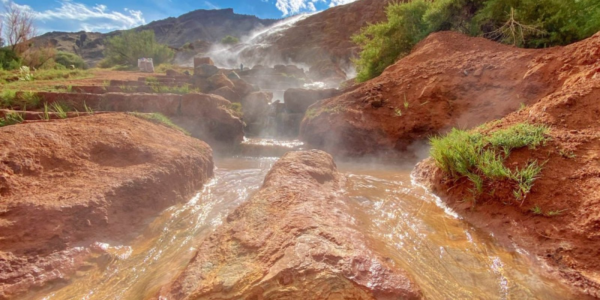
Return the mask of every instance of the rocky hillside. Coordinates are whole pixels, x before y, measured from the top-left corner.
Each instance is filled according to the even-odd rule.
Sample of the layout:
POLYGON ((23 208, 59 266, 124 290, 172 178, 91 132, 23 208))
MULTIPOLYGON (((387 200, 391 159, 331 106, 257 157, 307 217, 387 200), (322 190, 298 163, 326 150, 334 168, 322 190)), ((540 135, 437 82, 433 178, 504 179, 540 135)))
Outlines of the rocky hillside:
POLYGON ((295 62, 302 62, 311 65, 323 60, 346 64, 350 63, 350 58, 357 54, 358 47, 351 41, 351 37, 367 24, 380 22, 386 20, 385 7, 391 0, 361 0, 348 4, 335 7, 309 17, 300 21, 293 27, 287 30, 280 39, 275 42, 274 46, 285 58, 295 62))
MULTIPOLYGON (((539 78, 540 74, 546 74, 548 82, 559 86, 547 95, 536 100, 534 104, 478 129, 482 134, 487 135, 525 123, 547 126, 546 142, 537 147, 523 147, 512 152, 507 156, 505 165, 514 172, 535 161, 543 163, 529 194, 521 200, 516 200, 514 196, 515 182, 485 177, 483 184, 485 192, 478 196, 477 202, 466 201, 473 193, 473 184, 464 178, 454 179, 430 159, 417 166, 416 176, 422 181, 446 203, 468 221, 492 234, 507 245, 515 245, 536 257, 544 270, 564 281, 576 291, 598 298, 600 294, 600 205, 599 187, 600 183, 600 125, 598 119, 600 109, 600 33, 587 40, 570 46, 541 52, 535 61, 536 66, 527 73, 525 78, 539 78)), ((516 82, 522 78, 515 76, 516 82)))
POLYGON ((536 104, 544 97, 556 91, 572 78, 571 74, 594 63, 600 54, 597 47, 598 35, 573 45, 540 50, 522 49, 500 44, 481 38, 473 38, 454 32, 439 32, 431 35, 416 46, 411 54, 386 69, 382 75, 354 88, 339 96, 325 100, 310 107, 302 124, 301 133, 303 140, 316 147, 339 153, 358 155, 407 150, 415 141, 427 138, 433 134, 442 133, 452 128, 469 128, 500 118, 518 110, 523 106, 536 104))
MULTIPOLYGON (((196 10, 176 18, 169 18, 153 22, 135 29, 140 30, 153 30, 158 41, 174 47, 180 47, 189 42, 194 42, 199 40, 211 42, 219 41, 224 37, 228 35, 240 37, 247 35, 252 31, 273 24, 277 20, 263 20, 254 16, 235 14, 233 9, 223 9, 219 10, 196 10)), ((72 52, 82 56, 87 63, 92 66, 102 59, 104 47, 103 42, 106 37, 118 34, 118 31, 105 34, 80 32, 76 33, 60 32, 51 32, 35 38, 36 45, 44 45, 51 44, 59 50, 72 52)))

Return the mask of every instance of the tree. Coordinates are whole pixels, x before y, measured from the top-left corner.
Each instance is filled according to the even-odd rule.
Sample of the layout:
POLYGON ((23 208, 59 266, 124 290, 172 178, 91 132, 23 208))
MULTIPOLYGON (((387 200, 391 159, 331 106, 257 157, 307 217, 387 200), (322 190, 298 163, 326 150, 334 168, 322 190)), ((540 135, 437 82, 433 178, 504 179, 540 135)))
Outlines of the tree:
POLYGON ((120 34, 106 40, 104 53, 105 58, 101 65, 107 67, 118 65, 129 66, 137 66, 137 62, 139 58, 152 58, 155 65, 170 61, 174 57, 174 52, 166 45, 157 43, 154 32, 150 30, 140 31, 131 30, 121 32, 120 34))
POLYGON ((33 17, 31 13, 19 7, 13 3, 9 3, 5 6, 4 35, 6 41, 11 48, 12 51, 20 55, 28 49, 28 42, 35 34, 35 28, 33 24, 33 17))

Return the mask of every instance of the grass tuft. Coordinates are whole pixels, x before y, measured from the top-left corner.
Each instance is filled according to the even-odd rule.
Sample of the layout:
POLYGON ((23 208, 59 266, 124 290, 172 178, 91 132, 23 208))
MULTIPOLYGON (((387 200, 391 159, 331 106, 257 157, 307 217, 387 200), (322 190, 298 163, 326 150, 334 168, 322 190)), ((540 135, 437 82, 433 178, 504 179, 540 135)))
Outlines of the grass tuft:
POLYGON ((147 113, 129 112, 127 114, 146 120, 156 124, 163 125, 170 128, 177 130, 189 136, 191 135, 189 132, 173 123, 170 119, 162 114, 158 113, 147 113))
POLYGON ((475 199, 483 192, 485 180, 510 180, 517 184, 513 192, 516 199, 523 201, 532 188, 542 169, 542 165, 535 161, 529 162, 525 168, 512 170, 505 166, 504 161, 510 154, 512 150, 525 147, 534 148, 545 143, 548 139, 547 134, 549 127, 522 123, 506 129, 497 130, 491 133, 485 134, 476 130, 471 132, 455 129, 443 137, 434 137, 430 139, 431 149, 431 155, 438 167, 455 180, 466 178, 470 180, 474 187, 472 191, 475 199))
POLYGON ((14 112, 10 112, 12 113, 8 113, 2 118, 0 118, 0 127, 2 127, 21 123, 25 120, 21 114, 14 112))

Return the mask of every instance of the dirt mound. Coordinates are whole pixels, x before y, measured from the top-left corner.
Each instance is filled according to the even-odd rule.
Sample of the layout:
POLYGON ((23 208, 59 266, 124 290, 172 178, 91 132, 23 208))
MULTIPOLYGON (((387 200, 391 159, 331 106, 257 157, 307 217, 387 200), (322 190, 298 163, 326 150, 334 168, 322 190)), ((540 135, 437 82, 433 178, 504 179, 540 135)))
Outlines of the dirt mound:
POLYGON ((0 128, 0 258, 0 299, 54 282, 66 280, 80 267, 89 265, 86 259, 103 248, 92 246, 94 242, 111 243, 125 243, 136 234, 136 228, 167 207, 189 199, 213 173, 212 151, 209 146, 201 141, 188 137, 175 130, 124 114, 103 114, 49 122, 41 122, 9 126, 0 128))
POLYGON ((529 70, 523 81, 552 75, 550 83, 558 86, 551 94, 534 100, 535 104, 507 116, 498 122, 487 126, 488 132, 525 122, 550 126, 550 140, 544 146, 533 149, 524 148, 514 151, 506 161, 506 165, 514 169, 535 160, 543 163, 543 168, 530 193, 523 201, 516 201, 509 186, 492 182, 485 185, 485 192, 476 203, 462 201, 471 193, 472 186, 468 180, 451 181, 429 159, 421 164, 416 171, 417 176, 428 185, 451 207, 472 223, 489 231, 508 245, 517 245, 539 259, 546 270, 562 279, 577 291, 600 298, 600 121, 600 33, 590 39, 571 46, 543 51, 535 60, 537 67, 529 70))
POLYGON ((302 124, 301 135, 303 140, 314 146, 345 154, 358 155, 386 151, 404 151, 415 141, 447 130, 452 127, 469 128, 506 115, 517 110, 523 105, 531 105, 559 89, 583 68, 587 68, 597 60, 600 54, 598 48, 600 34, 571 46, 539 50, 522 49, 503 45, 481 38, 472 38, 453 32, 439 32, 431 35, 415 47, 412 53, 391 66, 379 77, 358 86, 343 95, 317 103, 311 107, 302 124))
POLYGON ((421 299, 420 290, 405 273, 371 250, 365 236, 357 229, 341 196, 346 179, 338 173, 332 157, 324 152, 314 150, 288 153, 276 163, 266 177, 261 190, 227 217, 227 222, 199 244, 196 255, 176 281, 160 291, 160 299, 253 299, 421 299))

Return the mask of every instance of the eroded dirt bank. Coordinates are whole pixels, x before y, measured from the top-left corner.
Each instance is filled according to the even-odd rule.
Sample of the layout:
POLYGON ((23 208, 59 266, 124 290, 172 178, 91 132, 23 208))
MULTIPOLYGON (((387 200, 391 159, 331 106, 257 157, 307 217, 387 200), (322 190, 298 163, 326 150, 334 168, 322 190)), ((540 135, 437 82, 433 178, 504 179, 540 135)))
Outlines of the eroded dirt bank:
POLYGON ((530 193, 523 201, 517 201, 512 192, 514 185, 507 182, 486 182, 483 193, 476 204, 463 200, 470 198, 472 184, 464 178, 456 182, 450 179, 430 160, 421 163, 415 172, 420 180, 424 182, 450 206, 468 221, 490 232, 508 245, 516 245, 539 259, 549 272, 562 279, 576 291, 600 298, 600 59, 600 34, 587 41, 561 49, 552 50, 550 64, 562 63, 563 67, 552 74, 562 84, 554 93, 542 98, 534 105, 511 114, 496 123, 492 123, 483 131, 490 132, 520 123, 541 124, 550 126, 549 136, 551 140, 536 149, 523 148, 512 152, 505 165, 513 169, 520 168, 534 160, 543 163, 543 168, 530 193), (562 52, 571 56, 558 55, 562 52))
POLYGON ((470 128, 489 121, 503 117, 525 105, 535 104, 548 95, 559 91, 573 81, 578 80, 580 74, 596 68, 600 54, 600 34, 573 45, 541 50, 521 49, 496 43, 482 38, 471 38, 455 32, 440 32, 431 35, 415 47, 412 53, 387 69, 382 75, 343 94, 314 104, 308 110, 301 127, 301 138, 311 145, 331 152, 353 155, 361 155, 381 152, 406 151, 413 142, 447 130, 453 127, 470 128))
POLYGON ((261 189, 249 200, 236 209, 216 231, 198 243, 195 256, 185 269, 173 283, 162 288, 157 297, 168 299, 405 299, 421 299, 421 292, 406 272, 393 266, 391 262, 370 249, 368 239, 357 229, 344 201, 343 190, 347 180, 338 171, 331 156, 323 152, 314 150, 288 153, 278 161, 267 175, 261 189))
POLYGON ((102 254, 105 247, 99 243, 126 242, 136 234, 136 229, 150 218, 173 204, 188 200, 213 173, 212 149, 203 142, 184 135, 178 131, 125 114, 103 114, 56 121, 23 124, 0 128, 0 270, 0 298, 7 298, 52 282, 66 281, 78 269, 92 267, 87 259, 96 254, 102 254))

